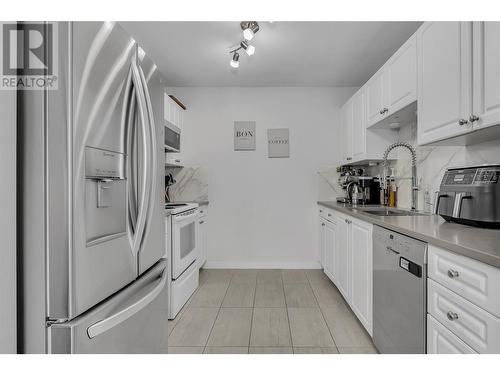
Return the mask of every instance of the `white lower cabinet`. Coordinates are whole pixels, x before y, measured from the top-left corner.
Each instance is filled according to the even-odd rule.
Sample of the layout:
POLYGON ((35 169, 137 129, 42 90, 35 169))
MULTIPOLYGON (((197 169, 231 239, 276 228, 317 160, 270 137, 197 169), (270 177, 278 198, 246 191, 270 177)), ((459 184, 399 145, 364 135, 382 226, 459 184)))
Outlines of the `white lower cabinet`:
POLYGON ((335 280, 335 269, 336 231, 336 224, 329 221, 325 222, 323 239, 325 252, 324 261, 325 259, 324 271, 330 279, 335 280))
POLYGON ((372 335, 372 224, 332 210, 328 210, 329 216, 323 216, 320 220, 320 254, 324 252, 324 272, 337 287, 369 334, 372 335))
POLYGON ((198 235, 197 244, 199 251, 199 259, 198 263, 200 269, 204 265, 207 259, 207 225, 208 217, 207 210, 206 206, 201 206, 200 211, 198 222, 198 232, 197 230, 198 235))
POLYGON ((430 315, 427 315, 427 354, 474 354, 476 352, 440 323, 430 315))
POLYGON ((489 313, 432 280, 428 280, 428 313, 468 345, 476 351, 480 353, 500 353, 500 320, 489 313))
POLYGON ((324 270, 325 268, 325 256, 326 250, 325 252, 324 235, 326 223, 326 220, 320 216, 319 215, 318 222, 318 230, 319 258, 319 262, 321 266, 324 270))
POLYGON ((336 280, 332 280, 346 300, 350 301, 350 287, 349 283, 350 279, 349 275, 350 269, 350 261, 349 263, 350 250, 351 229, 349 222, 348 216, 337 213, 335 213, 335 219, 337 227, 336 256, 336 269, 335 267, 336 280))
POLYGON ((350 255, 351 259, 350 266, 350 285, 351 307, 369 333, 372 334, 372 225, 368 223, 355 219, 351 219, 351 240, 350 255))
MULTIPOLYGON (((429 246, 427 292, 427 309, 429 316, 439 323, 442 331, 446 330, 448 337, 455 337, 456 341, 448 340, 456 344, 455 349, 464 347, 460 342, 478 353, 500 354, 500 322, 498 304, 498 282, 500 275, 500 270, 496 268, 431 245, 429 246)), ((438 338, 428 337, 428 353, 438 353, 436 343, 431 341, 438 338)), ((442 341, 441 346, 449 348, 442 341)))

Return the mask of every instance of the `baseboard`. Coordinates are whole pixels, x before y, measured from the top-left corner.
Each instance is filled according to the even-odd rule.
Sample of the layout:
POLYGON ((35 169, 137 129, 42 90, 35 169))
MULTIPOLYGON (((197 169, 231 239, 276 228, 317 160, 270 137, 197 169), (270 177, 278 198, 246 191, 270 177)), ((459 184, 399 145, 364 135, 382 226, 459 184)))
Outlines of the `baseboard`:
POLYGON ((211 261, 207 260, 203 268, 210 269, 320 269, 322 268, 319 262, 242 262, 220 261, 211 261))

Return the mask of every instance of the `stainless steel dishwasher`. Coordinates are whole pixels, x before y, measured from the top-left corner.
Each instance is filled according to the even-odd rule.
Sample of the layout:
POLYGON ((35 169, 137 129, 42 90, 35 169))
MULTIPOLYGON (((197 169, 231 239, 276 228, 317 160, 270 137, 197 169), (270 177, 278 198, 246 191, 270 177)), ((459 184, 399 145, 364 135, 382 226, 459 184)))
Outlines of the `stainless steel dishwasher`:
POLYGON ((380 227, 375 226, 373 234, 373 337, 375 345, 380 353, 425 353, 426 349, 426 279, 427 247, 426 243, 380 227))

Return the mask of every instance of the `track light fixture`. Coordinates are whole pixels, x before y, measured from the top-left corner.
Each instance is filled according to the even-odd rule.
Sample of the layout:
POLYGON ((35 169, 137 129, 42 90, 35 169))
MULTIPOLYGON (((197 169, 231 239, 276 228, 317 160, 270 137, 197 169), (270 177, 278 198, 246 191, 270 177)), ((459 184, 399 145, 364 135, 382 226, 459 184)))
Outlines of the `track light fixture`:
POLYGON ((230 66, 233 68, 238 68, 239 66, 239 53, 235 51, 234 51, 232 59, 230 62, 230 66))
POLYGON ((234 68, 239 68, 239 55, 238 50, 244 49, 248 56, 252 56, 255 52, 255 47, 249 44, 250 40, 252 40, 254 36, 260 29, 258 23, 255 21, 244 21, 240 23, 240 26, 243 31, 243 39, 238 46, 232 48, 229 53, 232 54, 232 59, 230 62, 230 66, 234 68))

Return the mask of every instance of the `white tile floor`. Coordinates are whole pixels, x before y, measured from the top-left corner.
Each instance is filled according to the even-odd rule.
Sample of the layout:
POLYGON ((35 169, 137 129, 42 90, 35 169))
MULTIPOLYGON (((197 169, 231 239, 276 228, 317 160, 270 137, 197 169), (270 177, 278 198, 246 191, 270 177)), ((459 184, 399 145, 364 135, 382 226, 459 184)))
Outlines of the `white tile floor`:
POLYGON ((174 354, 254 354, 293 354, 377 353, 371 339, 352 312, 337 289, 321 270, 217 270, 212 269, 200 271, 200 286, 174 320, 169 322, 169 353, 174 354))

